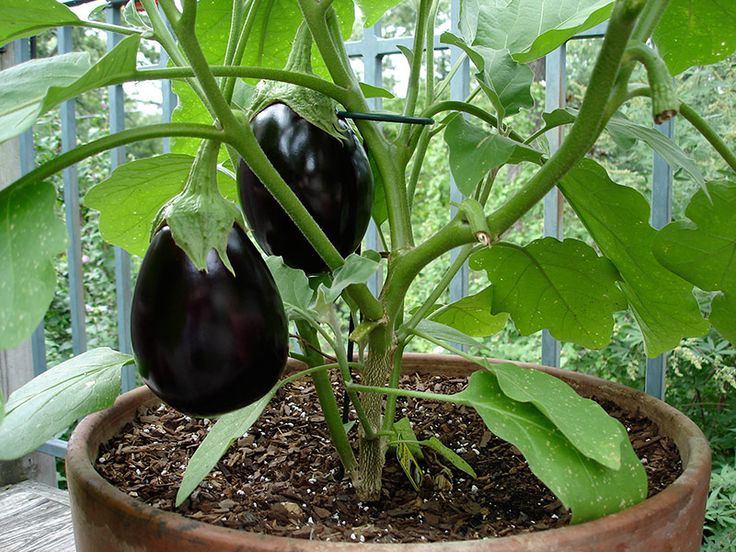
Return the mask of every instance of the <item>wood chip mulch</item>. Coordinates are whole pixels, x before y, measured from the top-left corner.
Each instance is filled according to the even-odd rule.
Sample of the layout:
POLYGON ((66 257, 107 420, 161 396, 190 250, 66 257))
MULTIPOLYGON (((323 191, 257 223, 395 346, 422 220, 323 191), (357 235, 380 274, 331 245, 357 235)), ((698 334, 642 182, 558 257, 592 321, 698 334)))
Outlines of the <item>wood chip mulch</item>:
MULTIPOLYGON (((435 436, 465 459, 478 473, 474 481, 430 450, 425 450, 424 483, 419 493, 413 490, 393 454, 389 453, 384 475, 382 500, 366 505, 356 500, 350 481, 342 476, 340 463, 332 448, 313 386, 304 379, 282 389, 250 431, 236 441, 213 471, 178 510, 172 506, 186 464, 214 422, 192 418, 164 406, 140 411, 136 419, 100 450, 96 467, 103 477, 128 494, 160 509, 178 512, 190 518, 227 527, 296 538, 354 542, 427 542, 474 539, 503 536, 558 527, 569 523, 569 513, 528 468, 518 450, 489 433, 474 410, 449 404, 400 399, 397 413, 410 416, 419 440, 435 436)), ((650 420, 622 413, 614 404, 602 405, 625 425, 649 478, 649 496, 654 495, 674 481, 682 470, 676 447, 650 420)), ((464 388, 465 378, 445 379, 413 376, 402 383, 417 389, 452 394, 464 388)))

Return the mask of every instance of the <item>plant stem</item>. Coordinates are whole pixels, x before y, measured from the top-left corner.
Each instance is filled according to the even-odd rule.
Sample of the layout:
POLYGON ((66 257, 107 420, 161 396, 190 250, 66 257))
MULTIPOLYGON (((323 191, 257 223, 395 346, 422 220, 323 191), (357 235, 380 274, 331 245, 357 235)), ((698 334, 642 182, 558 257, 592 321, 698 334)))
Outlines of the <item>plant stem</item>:
POLYGON ((671 76, 665 63, 654 50, 641 43, 635 43, 628 47, 627 56, 643 64, 646 70, 651 92, 651 100, 653 119, 656 124, 660 124, 675 116, 679 109, 679 100, 675 91, 671 76))
POLYGON ((402 341, 408 338, 410 333, 416 326, 429 312, 432 307, 442 295, 450 284, 455 275, 461 268, 474 249, 473 244, 466 244, 460 250, 456 258, 444 274, 432 291, 412 317, 399 330, 397 338, 402 341))
MULTIPOLYGON (((413 55, 408 82, 407 95, 404 105, 403 116, 414 116, 419 92, 419 82, 423 56, 424 44, 424 38, 427 28, 428 18, 432 0, 420 0, 417 15, 416 26, 412 48, 413 55)), ((407 125, 403 125, 400 130, 396 142, 400 146, 408 143, 408 139, 411 128, 407 125)))
POLYGON ((396 397, 404 397, 443 402, 448 402, 460 405, 469 404, 464 400, 456 397, 456 395, 448 395, 436 393, 396 388, 373 386, 358 384, 351 384, 349 387, 354 390, 364 393, 368 393, 379 394, 396 397))
MULTIPOLYGON (((402 361, 404 348, 406 344, 405 342, 400 342, 393 355, 393 361, 390 378, 388 384, 390 388, 398 388, 401 375, 402 361)), ((383 424, 383 431, 391 430, 395 418, 396 408, 396 398, 392 396, 388 396, 386 402, 383 424)))
POLYGON ((165 137, 194 137, 222 141, 227 139, 222 131, 210 125, 187 123, 165 123, 136 128, 128 129, 79 146, 52 159, 18 179, 11 186, 21 187, 46 178, 86 158, 117 147, 135 142, 165 137))
MULTIPOLYGON (((261 67, 239 66, 228 66, 217 65, 209 67, 214 77, 229 77, 252 78, 277 81, 290 83, 312 89, 328 96, 341 103, 346 97, 347 91, 343 88, 314 75, 299 72, 261 67)), ((119 75, 106 84, 118 84, 130 81, 135 81, 165 79, 184 79, 191 78, 194 74, 190 67, 174 67, 172 68, 148 69, 139 70, 123 75, 119 75)))
POLYGON ((434 48, 435 22, 439 7, 439 0, 433 0, 429 12, 428 21, 426 25, 425 36, 426 66, 425 72, 426 84, 426 90, 425 97, 426 105, 430 105, 434 99, 434 48))
MULTIPOLYGON (((237 0, 232 4, 231 17, 231 21, 224 59, 224 65, 229 66, 233 65, 232 61, 236 50, 242 22, 243 14, 243 0, 237 0)), ((224 92, 227 84, 227 79, 223 79, 221 82, 221 87, 223 91, 223 94, 229 102, 231 98, 227 98, 228 95, 224 92)))
POLYGON ((124 35, 130 35, 141 34, 140 30, 135 29, 128 27, 117 25, 94 21, 84 20, 80 20, 77 22, 67 24, 71 25, 78 26, 106 31, 109 32, 113 32, 124 35))
POLYGON ((421 135, 415 150, 413 163, 407 186, 407 195, 410 212, 412 208, 414 197, 424 158, 426 154, 431 138, 429 131, 425 129, 421 135))
POLYGON ((696 128, 721 156, 728 165, 736 172, 736 155, 728 146, 725 142, 700 114, 687 104, 681 101, 680 106, 680 113, 692 126, 696 128))
MULTIPOLYGON (((259 0, 250 0, 245 19, 242 25, 240 34, 237 41, 236 49, 233 55, 230 65, 238 67, 241 64, 247 43, 255 21, 259 0)), ((236 77, 228 77, 226 81, 223 93, 227 101, 231 102, 235 87, 236 81, 236 77)))
MULTIPOLYGON (((340 412, 332 387, 329 374, 325 370, 313 373, 312 378, 329 433, 346 473, 352 475, 357 466, 357 462, 343 425, 340 412)), ((318 345, 317 332, 307 323, 299 320, 296 324, 301 338, 313 344, 318 345)), ((304 353, 310 366, 320 365, 323 361, 320 354, 311 349, 307 348, 304 353)))

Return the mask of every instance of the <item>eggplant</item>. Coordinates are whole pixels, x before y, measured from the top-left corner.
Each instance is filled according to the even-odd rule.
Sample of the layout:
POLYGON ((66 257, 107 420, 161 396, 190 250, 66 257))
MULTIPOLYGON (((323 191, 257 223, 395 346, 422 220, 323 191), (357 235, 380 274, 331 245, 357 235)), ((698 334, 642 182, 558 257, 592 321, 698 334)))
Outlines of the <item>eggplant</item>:
MULTIPOLYGON (((275 103, 262 110, 251 121, 251 128, 269 160, 325 233, 343 257, 355 252, 365 234, 370 218, 374 192, 373 178, 366 153, 356 136, 345 122, 337 120, 346 137, 340 141, 300 116, 284 103, 275 103)), ((239 194, 242 208, 256 240, 263 250, 270 254, 281 256, 286 264, 310 274, 317 274, 327 270, 327 266, 289 217, 242 159, 238 171, 239 194)))
POLYGON ((207 271, 199 271, 175 242, 169 228, 165 226, 154 235, 140 268, 132 302, 131 333, 133 347, 139 370, 149 388, 167 404, 185 413, 201 416, 213 416, 239 409, 260 399, 275 385, 284 370, 288 349, 288 323, 277 287, 260 254, 239 226, 235 224, 228 237, 227 253, 234 275, 225 266, 214 249, 207 256, 207 271))

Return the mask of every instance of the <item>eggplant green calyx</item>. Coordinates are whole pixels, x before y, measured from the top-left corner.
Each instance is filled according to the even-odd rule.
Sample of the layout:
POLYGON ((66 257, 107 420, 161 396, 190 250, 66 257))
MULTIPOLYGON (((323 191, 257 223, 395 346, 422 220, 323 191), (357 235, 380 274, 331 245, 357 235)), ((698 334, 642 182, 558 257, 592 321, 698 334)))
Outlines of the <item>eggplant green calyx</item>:
MULTIPOLYGON (((256 93, 248 113, 249 120, 269 106, 276 103, 282 103, 288 106, 301 117, 340 141, 347 139, 338 120, 337 114, 338 104, 331 98, 313 90, 293 84, 274 81, 261 81, 257 87, 256 93)), ((296 34, 292 48, 284 70, 313 75, 311 60, 312 38, 308 27, 303 21, 296 34)))
POLYGON ((152 230, 153 235, 164 225, 168 225, 175 242, 187 255, 197 269, 207 272, 207 256, 213 248, 227 269, 234 274, 227 252, 228 237, 235 223, 244 228, 241 214, 237 206, 220 194, 217 184, 217 161, 220 143, 215 141, 204 140, 200 146, 183 190, 166 203, 157 214, 152 230))

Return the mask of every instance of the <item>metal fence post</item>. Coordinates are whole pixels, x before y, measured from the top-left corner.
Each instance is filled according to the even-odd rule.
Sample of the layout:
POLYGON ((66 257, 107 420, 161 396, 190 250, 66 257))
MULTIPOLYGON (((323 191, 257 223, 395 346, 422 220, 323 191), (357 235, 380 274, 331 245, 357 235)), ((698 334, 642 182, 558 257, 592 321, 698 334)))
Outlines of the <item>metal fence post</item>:
MULTIPOLYGON (((73 165, 63 171, 64 194, 64 203, 67 233, 69 241, 67 252, 67 258, 69 278, 70 310, 72 329, 72 348, 74 355, 80 354, 86 350, 87 344, 85 322, 85 308, 82 261, 78 171, 77 166, 73 165)), ((68 151, 76 147, 77 137, 76 114, 76 98, 63 103, 60 107, 62 152, 68 151)), ((60 27, 57 32, 58 50, 61 55, 73 51, 72 40, 72 27, 60 27)))
MULTIPOLYGON (((115 260, 117 318, 119 348, 121 352, 131 353, 132 349, 130 343, 130 310, 132 298, 131 285, 131 273, 130 258, 127 252, 115 246, 114 250, 115 260)), ((125 127, 124 93, 122 85, 108 86, 110 123, 110 134, 122 131, 125 127)), ((107 23, 119 25, 121 21, 121 8, 123 4, 114 1, 108 8, 106 17, 107 23)), ((122 386, 123 392, 135 387, 135 371, 133 366, 128 366, 123 369, 122 386)), ((118 147, 111 151, 111 166, 112 170, 125 162, 125 147, 118 147)), ((107 36, 107 47, 108 51, 114 48, 121 39, 120 35, 108 31, 107 36)))
MULTIPOLYGON (((452 100, 464 101, 468 97, 470 85, 469 62, 466 58, 450 83, 450 94, 452 100)), ((452 302, 460 300, 468 294, 469 269, 466 261, 451 282, 450 287, 450 298, 452 302)), ((450 7, 451 27, 454 33, 459 33, 460 7, 460 0, 452 0, 450 7)), ((450 174, 450 198, 452 202, 458 203, 463 201, 464 197, 457 187, 454 178, 450 174)), ((454 46, 450 48, 451 65, 455 64, 463 54, 462 50, 454 46)), ((451 263, 456 259, 458 254, 457 250, 452 250, 451 255, 451 263)), ((456 207, 452 206, 450 216, 454 217, 457 211, 456 207)), ((463 345, 461 349, 466 350, 463 345)))
MULTIPOLYGON (((651 225, 658 230, 670 222, 671 216, 672 170, 666 161, 655 152, 653 156, 652 187, 652 198, 651 225)), ((665 392, 665 379, 667 359, 667 352, 653 358, 648 358, 646 365, 645 392, 663 401, 665 392)), ((670 139, 674 137, 674 120, 670 119, 666 122, 655 127, 670 139)))
MULTIPOLYGON (((566 68, 566 48, 564 44, 545 57, 545 80, 546 84, 545 101, 545 111, 549 112, 559 108, 564 108, 566 104, 566 87, 567 83, 566 68)), ((555 187, 544 197, 544 236, 562 239, 562 217, 564 202, 559 190, 555 187)), ((542 332, 542 364, 559 368, 561 343, 553 337, 545 328, 542 332)), ((563 138, 563 127, 558 127, 547 132, 546 134, 551 154, 559 148, 563 138)))

